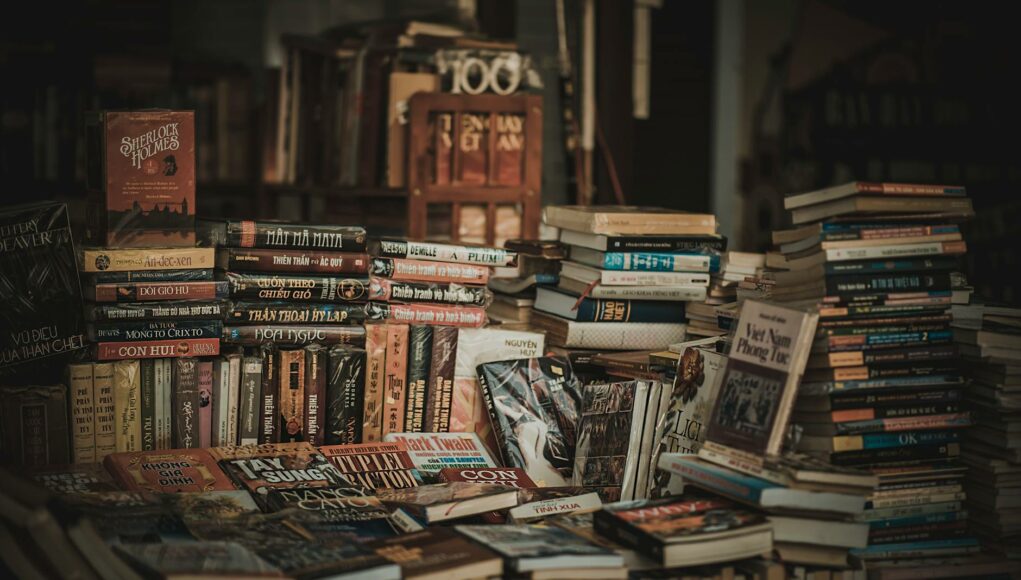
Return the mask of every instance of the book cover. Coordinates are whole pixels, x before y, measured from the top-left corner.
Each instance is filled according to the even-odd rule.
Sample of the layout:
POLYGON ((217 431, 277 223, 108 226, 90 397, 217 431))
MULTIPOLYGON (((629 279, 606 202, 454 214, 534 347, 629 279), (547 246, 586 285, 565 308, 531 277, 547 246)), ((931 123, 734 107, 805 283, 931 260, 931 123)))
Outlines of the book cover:
POLYGON ((199 448, 207 448, 212 446, 212 440, 213 424, 212 420, 213 374, 213 361, 199 361, 197 365, 197 374, 199 397, 199 448))
POLYGON ((343 303, 360 302, 366 300, 369 286, 367 278, 346 278, 327 276, 312 276, 292 274, 288 275, 226 272, 226 280, 229 284, 230 297, 237 300, 343 303))
POLYGON ((448 468, 479 469, 477 470, 496 468, 497 464, 488 451, 477 434, 473 433, 391 433, 384 437, 384 441, 400 443, 404 445, 415 467, 426 477, 433 479, 437 478, 443 469, 448 468))
POLYGON ((403 431, 407 389, 407 357, 409 325, 388 325, 384 379, 383 416, 382 435, 389 433, 403 431))
POLYGON ((280 376, 278 372, 278 356, 274 345, 264 345, 259 352, 262 359, 263 367, 258 443, 262 444, 278 442, 279 434, 279 419, 280 415, 278 411, 280 390, 279 386, 280 376))
POLYGON ((544 486, 565 486, 574 467, 574 445, 581 402, 580 382, 573 374, 567 361, 555 356, 498 362, 484 363, 477 367, 478 377, 505 464, 511 467, 522 467, 533 480, 544 486))
POLYGON ((345 445, 325 446, 319 448, 320 452, 343 473, 346 478, 358 486, 373 490, 384 488, 397 488, 414 487, 422 484, 422 478, 402 443, 369 443, 345 445))
POLYGON ((280 377, 278 382, 279 394, 278 398, 280 418, 280 441, 286 443, 305 441, 304 425, 305 387, 306 383, 305 354, 303 350, 281 350, 279 354, 278 372, 280 377))
POLYGON ((238 440, 240 445, 258 444, 261 394, 263 373, 263 365, 262 358, 257 356, 247 356, 242 359, 241 366, 241 383, 239 391, 238 434, 238 440))
POLYGON ((346 477, 324 456, 307 442, 257 445, 214 447, 209 450, 210 455, 219 462, 221 468, 239 488, 248 491, 263 508, 270 488, 283 490, 337 486, 348 487, 355 486, 354 482, 346 477))
POLYGON ((114 364, 115 425, 116 429, 116 451, 136 451, 141 450, 141 433, 139 412, 140 366, 139 360, 122 360, 114 364))
POLYGON ((262 557, 284 572, 288 577, 301 578, 348 577, 365 574, 361 577, 385 580, 397 580, 401 578, 401 568, 395 563, 358 545, 337 543, 326 546, 301 541, 262 552, 262 557))
POLYGON ((526 523, 560 515, 592 513, 602 508, 603 503, 598 492, 593 488, 573 487, 539 488, 522 490, 519 494, 519 505, 508 512, 509 520, 514 523, 526 523))
POLYGON ((68 383, 71 406, 72 460, 75 464, 96 463, 96 427, 95 422, 96 410, 95 396, 93 380, 93 365, 89 363, 68 365, 68 383))
POLYGON ((0 416, 3 426, 3 444, 2 449, 5 462, 23 466, 33 466, 69 463, 71 456, 68 414, 67 389, 62 385, 47 386, 0 387, 0 416))
POLYGON ((439 474, 440 480, 444 482, 458 482, 481 483, 503 485, 516 488, 533 488, 538 487, 525 470, 521 468, 456 468, 444 467, 439 474))
POLYGON ((808 352, 818 318, 816 314, 749 300, 744 303, 718 396, 708 425, 707 440, 756 456, 779 453, 785 433, 799 382, 807 361, 808 352))
POLYGON ((305 440, 315 446, 322 445, 325 439, 326 403, 327 359, 327 351, 322 345, 314 344, 304 348, 305 364, 304 410, 303 414, 304 422, 303 429, 305 440))
POLYGON ((101 463, 89 462, 91 463, 64 465, 43 465, 25 468, 24 474, 49 491, 58 494, 75 494, 91 492, 105 492, 116 491, 120 489, 101 463))
POLYGON ((364 228, 357 226, 297 224, 285 222, 240 220, 242 221, 228 220, 225 225, 225 237, 219 245, 237 248, 288 249, 325 250, 339 252, 363 252, 365 248, 366 234, 364 228))
POLYGON ((51 203, 6 207, 0 214, 0 298, 5 306, 0 312, 0 324, 5 330, 0 335, 0 383, 13 385, 36 384, 53 384, 63 381, 67 363, 84 360, 86 352, 85 332, 76 257, 66 205, 51 203))
POLYGON ((291 303, 287 302, 243 301, 234 301, 226 309, 225 317, 229 324, 308 324, 317 325, 340 324, 358 324, 365 320, 364 304, 291 303))
POLYGON ((220 248, 217 252, 218 265, 224 270, 239 272, 274 272, 320 274, 364 274, 368 271, 369 257, 362 253, 307 250, 226 248, 220 248))
POLYGON ((366 361, 364 395, 364 403, 362 417, 362 441, 367 442, 381 441, 383 434, 383 412, 386 365, 386 350, 390 325, 376 324, 366 325, 366 361))
POLYGON ((581 390, 580 417, 572 483, 577 486, 594 487, 620 487, 624 498, 632 497, 637 475, 642 430, 649 390, 649 385, 645 380, 584 385, 581 390))
POLYGON ((96 448, 96 461, 100 461, 108 454, 116 451, 116 401, 114 385, 114 363, 93 363, 93 381, 95 392, 95 426, 96 448))
POLYGON ((156 449, 155 416, 156 379, 155 374, 156 361, 152 359, 140 360, 140 406, 141 451, 150 451, 156 449))
POLYGON ((329 350, 329 358, 326 394, 325 436, 323 441, 328 445, 343 445, 357 443, 362 440, 363 412, 364 406, 363 387, 365 380, 366 351, 358 349, 351 349, 340 347, 334 347, 329 350))
POLYGON ((60 497, 59 505, 88 517, 101 539, 109 544, 138 543, 156 543, 190 541, 194 539, 171 499, 184 494, 155 494, 147 492, 116 491, 112 492, 76 494, 60 497))
POLYGON ((94 242, 117 247, 174 246, 193 246, 195 242, 195 113, 191 111, 150 110, 146 111, 106 111, 90 117, 86 125, 87 180, 92 202, 96 207, 86 235, 94 242))
POLYGON ((398 532, 390 522, 390 513, 378 499, 357 488, 337 487, 281 490, 271 489, 267 496, 267 505, 272 511, 297 510, 296 524, 321 544, 342 543, 364 543, 395 536, 398 532))
POLYGON ((234 490, 235 486, 217 464, 216 460, 204 449, 175 449, 173 450, 132 452, 111 454, 104 459, 104 465, 121 488, 127 491, 144 491, 158 493, 229 491, 234 490))
POLYGON ((403 432, 422 432, 424 429, 428 379, 432 348, 432 327, 423 325, 412 325, 409 330, 408 366, 407 381, 407 401, 404 420, 403 432))
MULTIPOLYGON (((697 453, 705 439, 706 424, 717 397, 727 359, 726 355, 710 350, 687 346, 677 363, 676 373, 671 389, 668 406, 657 429, 655 448, 652 465, 656 465, 659 456, 665 453, 697 453)), ((653 498, 680 494, 683 490, 683 484, 679 478, 664 470, 655 470, 649 496, 653 498)))
POLYGON ((433 329, 433 340, 430 361, 426 400, 425 431, 430 433, 445 432, 449 429, 451 402, 453 391, 458 331, 456 327, 440 326, 433 329))
POLYGON ((556 569, 569 567, 586 569, 623 568, 624 562, 623 557, 614 551, 591 543, 583 538, 558 527, 526 524, 499 526, 460 525, 455 528, 458 532, 495 551, 503 556, 508 569, 520 573, 526 573, 533 570, 556 569))
POLYGON ((395 563, 400 565, 400 578, 458 577, 499 577, 503 571, 503 566, 500 556, 483 546, 466 538, 450 529, 436 527, 379 541, 371 546, 375 553, 395 563))

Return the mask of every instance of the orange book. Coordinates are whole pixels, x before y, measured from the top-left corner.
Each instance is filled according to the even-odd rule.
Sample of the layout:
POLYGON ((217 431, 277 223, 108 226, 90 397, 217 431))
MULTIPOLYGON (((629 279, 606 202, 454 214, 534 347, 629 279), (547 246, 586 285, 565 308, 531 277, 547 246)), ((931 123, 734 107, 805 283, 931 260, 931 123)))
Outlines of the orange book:
POLYGON ((409 325, 389 325, 386 347, 386 359, 384 383, 384 397, 382 435, 403 431, 406 402, 407 355, 409 325))
POLYGON ((114 453, 106 456, 103 461, 105 467, 117 484, 127 491, 163 493, 221 491, 231 491, 236 489, 230 479, 219 467, 216 460, 204 449, 178 449, 173 450, 128 452, 114 453))

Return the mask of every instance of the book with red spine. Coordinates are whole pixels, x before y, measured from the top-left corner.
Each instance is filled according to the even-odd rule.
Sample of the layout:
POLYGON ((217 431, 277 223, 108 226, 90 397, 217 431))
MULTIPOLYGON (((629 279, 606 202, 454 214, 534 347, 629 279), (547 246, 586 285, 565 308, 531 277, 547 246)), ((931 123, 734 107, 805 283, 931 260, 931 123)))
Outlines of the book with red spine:
POLYGON ((96 343, 95 348, 96 359, 101 361, 134 359, 212 356, 218 355, 220 351, 220 339, 216 338, 192 339, 134 342, 112 342, 96 343))
POLYGON ((459 283, 485 285, 489 279, 491 271, 489 267, 480 265, 452 263, 400 258, 373 258, 369 266, 369 273, 373 276, 377 276, 394 280, 449 283, 459 283))

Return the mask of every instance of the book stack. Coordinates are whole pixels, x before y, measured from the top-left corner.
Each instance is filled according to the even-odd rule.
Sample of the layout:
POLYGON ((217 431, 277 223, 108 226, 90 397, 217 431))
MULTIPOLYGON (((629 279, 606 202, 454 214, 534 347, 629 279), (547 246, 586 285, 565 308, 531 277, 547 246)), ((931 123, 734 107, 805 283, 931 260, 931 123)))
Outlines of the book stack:
POLYGON ((1018 435, 1021 430, 1021 309, 979 304, 953 306, 954 337, 964 361, 965 373, 970 380, 965 394, 975 425, 967 431, 962 448, 962 459, 969 469, 965 483, 970 527, 983 541, 983 545, 1017 559, 1021 554, 1018 549, 1021 536, 1021 439, 1018 435))
POLYGON ((365 253, 365 230, 358 226, 339 226, 229 220, 202 224, 206 241, 217 248, 217 265, 229 285, 231 300, 224 337, 228 344, 252 347, 269 342, 282 347, 299 347, 311 344, 338 344, 361 345, 364 340, 365 303, 368 296, 368 257, 365 253))
POLYGON ((977 541, 965 532, 962 483, 963 469, 958 463, 962 431, 972 420, 961 403, 962 381, 948 315, 960 277, 953 275, 966 248, 957 223, 973 214, 963 187, 855 182, 786 198, 796 229, 773 233, 789 271, 774 273, 773 300, 818 308, 820 320, 793 417, 801 432, 798 449, 821 454, 837 465, 870 469, 881 478, 862 518, 871 527, 869 548, 854 552, 866 561, 962 554, 978 550, 977 541))
POLYGON ((509 240, 503 245, 508 249, 518 253, 518 262, 516 266, 495 268, 488 284, 489 289, 493 291, 493 301, 487 312, 491 323, 500 324, 502 328, 519 330, 526 329, 531 318, 537 287, 546 287, 555 286, 559 280, 560 263, 566 256, 565 247, 557 242, 549 241, 509 240))
POLYGON ((726 240, 716 234, 715 216, 652 208, 593 206, 550 206, 544 209, 544 223, 560 229, 560 241, 568 247, 569 259, 561 264, 560 280, 555 288, 537 289, 533 326, 546 331, 551 344, 562 347, 618 350, 657 349, 684 339, 685 302, 705 301, 711 273, 720 271, 720 251, 725 250, 726 240))

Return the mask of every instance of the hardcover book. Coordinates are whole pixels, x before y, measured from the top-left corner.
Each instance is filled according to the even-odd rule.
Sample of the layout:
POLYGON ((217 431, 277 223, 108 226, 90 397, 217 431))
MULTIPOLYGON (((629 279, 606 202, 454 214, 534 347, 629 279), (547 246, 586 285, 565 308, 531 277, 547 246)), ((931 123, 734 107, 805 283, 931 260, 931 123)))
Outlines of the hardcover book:
POLYGON ((79 464, 96 462, 95 411, 95 399, 93 379, 93 365, 89 363, 68 365, 67 378, 71 404, 72 462, 79 464))
POLYGON ((214 356, 220 353, 220 339, 215 338, 207 339, 185 339, 136 342, 102 342, 94 344, 94 352, 96 360, 104 361, 111 360, 120 361, 134 359, 165 358, 214 356))
POLYGON ((376 302, 369 302, 365 307, 365 316, 369 321, 388 322, 393 324, 438 325, 473 328, 484 327, 488 320, 486 308, 470 306, 436 305, 419 303, 411 304, 403 304, 376 302))
POLYGON ((320 447, 319 451, 344 474, 346 478, 361 487, 369 489, 414 487, 422 484, 422 479, 402 443, 372 443, 326 446, 320 447))
POLYGON ((535 311, 531 319, 531 326, 546 333, 546 340, 549 345, 575 349, 612 350, 648 350, 661 348, 666 344, 671 344, 683 341, 689 326, 681 322, 658 322, 621 324, 616 322, 578 322, 535 311))
POLYGON ((239 392, 238 433, 238 441, 240 445, 258 444, 261 394, 263 374, 263 361, 261 357, 250 356, 242 358, 241 369, 241 382, 239 392))
POLYGON ((251 493, 258 503, 264 507, 267 493, 271 489, 283 490, 337 486, 350 487, 357 485, 346 477, 309 443, 298 443, 214 447, 208 451, 238 487, 251 493))
POLYGON ((543 486, 565 486, 574 467, 574 445, 581 401, 580 382, 573 374, 567 361, 555 356, 480 364, 476 370, 506 466, 523 468, 532 480, 543 486))
POLYGON ((364 342, 365 330, 362 326, 351 325, 337 326, 321 326, 294 324, 292 325, 263 325, 229 326, 224 328, 223 339, 225 343, 247 346, 255 346, 271 342, 276 345, 297 347, 318 344, 343 344, 360 345, 364 342))
POLYGON ((384 437, 384 441, 403 444, 415 467, 424 477, 435 479, 444 468, 484 469, 498 467, 495 462, 477 434, 473 433, 427 433, 391 433, 384 437))
POLYGON ((193 111, 152 110, 148 111, 107 111, 91 116, 86 125, 87 186, 91 193, 92 214, 86 236, 96 243, 120 247, 169 246, 193 246, 195 242, 195 115, 193 111))
POLYGON ((572 320, 586 322, 681 322, 685 320, 685 303, 677 301, 625 300, 610 300, 596 299, 574 295, 551 288, 539 287, 536 292, 534 309, 572 320))
POLYGON ((86 464, 54 465, 42 465, 25 468, 24 473, 34 481, 55 494, 74 494, 92 492, 105 492, 116 491, 120 490, 106 469, 99 463, 84 463, 86 464))
POLYGON ((101 284, 85 287, 85 299, 98 303, 125 302, 214 300, 228 297, 228 283, 221 281, 197 281, 193 282, 134 282, 101 284))
POLYGON ((140 341, 203 338, 219 338, 222 334, 222 325, 221 321, 203 320, 168 320, 166 321, 152 321, 91 323, 87 327, 87 334, 90 341, 96 342, 119 341, 140 341))
POLYGON ((0 325, 5 329, 0 335, 0 383, 12 385, 57 383, 65 379, 63 374, 67 364, 76 360, 83 360, 86 354, 85 329, 81 308, 81 296, 75 255, 66 204, 42 203, 5 208, 0 215, 0 299, 5 306, 0 311, 0 325))
POLYGON ((606 270, 617 271, 662 272, 710 272, 715 273, 720 271, 720 258, 718 254, 660 253, 626 252, 603 252, 574 246, 570 251, 571 260, 579 263, 606 270))
POLYGON ((108 454, 116 451, 116 410, 114 384, 114 363, 93 363, 93 378, 95 393, 96 460, 100 461, 108 454))
POLYGON ((492 294, 485 286, 467 286, 457 283, 446 284, 423 282, 408 282, 376 277, 372 277, 369 282, 368 299, 383 302, 418 302, 486 307, 492 300, 492 294))
POLYGON ((233 491, 235 487, 210 454, 205 449, 174 449, 176 450, 120 453, 109 454, 104 460, 104 464, 116 482, 126 491, 144 491, 158 493, 233 491))
POLYGON ((136 360, 121 360, 114 364, 115 427, 116 431, 116 451, 141 451, 140 400, 140 362, 136 360))
POLYGON ((557 526, 526 525, 482 526, 460 525, 454 528, 460 533, 502 555, 507 569, 520 574, 544 570, 624 568, 623 556, 611 550, 596 545, 557 526))
POLYGON ((213 428, 212 406, 213 388, 213 361, 198 361, 197 368, 198 391, 199 439, 199 448, 208 448, 212 446, 211 440, 213 428))
POLYGON ((296 542, 284 547, 262 552, 264 559, 281 569, 289 578, 335 578, 354 577, 371 578, 375 580, 398 580, 402 578, 401 569, 397 564, 356 544, 333 544, 326 546, 304 542, 296 542))
POLYGON ((382 436, 390 433, 403 431, 405 413, 407 402, 407 374, 409 325, 388 325, 384 379, 382 436))
POLYGON ((707 440, 733 449, 750 457, 760 457, 765 454, 775 455, 780 452, 800 378, 804 370, 818 318, 817 314, 749 300, 743 306, 717 400, 713 409, 706 436, 707 440))
MULTIPOLYGON (((705 439, 707 422, 717 397, 727 359, 725 355, 711 350, 687 346, 677 363, 676 373, 669 397, 668 406, 657 429, 652 464, 656 464, 658 457, 665 453, 697 453, 705 439)), ((683 485, 679 478, 664 470, 655 470, 649 497, 655 498, 680 494, 683 490, 683 485)))
POLYGON ((426 580, 432 578, 458 579, 499 577, 504 570, 500 556, 484 547, 447 528, 434 527, 418 532, 378 541, 371 546, 375 553, 401 566, 399 577, 409 580, 426 580))
POLYGON ((0 387, 0 415, 3 427, 3 454, 8 462, 18 465, 31 466, 69 463, 71 458, 67 397, 67 389, 62 385, 47 386, 0 387))
POLYGON ((279 387, 278 358, 275 345, 265 345, 259 350, 263 365, 263 369, 258 442, 262 444, 279 442, 279 420, 280 416, 278 411, 280 391, 279 387))
POLYGON ((405 509, 410 512, 423 518, 428 524, 475 515, 516 506, 518 502, 517 491, 506 486, 457 482, 424 485, 415 487, 388 489, 377 489, 376 495, 384 504, 405 509))
POLYGON ((633 235, 629 236, 593 234, 565 229, 560 232, 560 239, 563 244, 583 247, 605 252, 695 252, 709 250, 719 252, 725 252, 727 248, 727 237, 716 235, 633 235))

